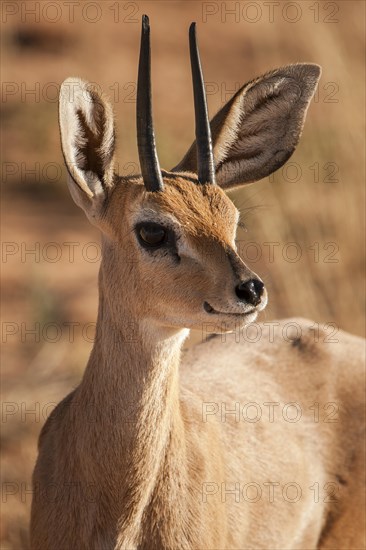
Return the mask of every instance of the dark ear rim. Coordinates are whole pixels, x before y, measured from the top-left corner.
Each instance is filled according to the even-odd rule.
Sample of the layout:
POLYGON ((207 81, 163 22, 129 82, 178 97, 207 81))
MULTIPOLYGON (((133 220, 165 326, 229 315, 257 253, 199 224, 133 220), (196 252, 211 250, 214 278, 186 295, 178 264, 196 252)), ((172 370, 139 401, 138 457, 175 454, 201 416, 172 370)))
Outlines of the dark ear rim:
MULTIPOLYGON (((250 81, 240 88, 232 97, 215 115, 210 122, 214 148, 214 153, 217 175, 217 182, 221 187, 226 188, 238 187, 249 183, 253 183, 280 168, 292 155, 299 141, 309 105, 321 75, 321 67, 313 63, 298 63, 288 65, 269 71, 262 75, 250 81), (224 156, 222 153, 230 148, 230 142, 223 140, 223 133, 229 135, 232 143, 236 136, 236 126, 241 113, 235 112, 235 108, 241 110, 240 102, 243 101, 247 93, 258 84, 264 81, 276 77, 280 78, 282 74, 287 78, 293 78, 294 82, 298 84, 301 91, 299 99, 303 103, 304 108, 298 110, 303 113, 300 119, 300 127, 292 149, 287 151, 278 162, 273 164, 269 172, 265 175, 248 180, 242 180, 225 185, 220 176, 220 168, 223 163, 224 156)), ((187 152, 179 163, 171 170, 177 172, 196 172, 196 159, 195 142, 193 142, 187 152)))
POLYGON ((105 94, 97 92, 94 86, 87 81, 77 77, 69 77, 61 84, 59 99, 59 129, 62 152, 67 170, 70 177, 85 196, 92 200, 97 193, 87 185, 86 173, 94 173, 103 191, 107 192, 109 188, 113 187, 114 179, 115 131, 113 108, 109 100, 105 94), (88 145, 91 138, 95 142, 89 150, 97 154, 97 159, 90 165, 81 166, 83 162, 88 162, 88 145), (79 147, 85 149, 85 160, 78 150, 79 147))
POLYGON ((106 200, 114 188, 116 177, 114 170, 115 148, 115 132, 113 110, 112 106, 107 97, 95 89, 93 85, 81 78, 71 77, 63 82, 60 89, 59 104, 59 127, 62 152, 67 170, 67 183, 71 195, 75 203, 84 211, 91 224, 99 226, 102 219, 106 200))

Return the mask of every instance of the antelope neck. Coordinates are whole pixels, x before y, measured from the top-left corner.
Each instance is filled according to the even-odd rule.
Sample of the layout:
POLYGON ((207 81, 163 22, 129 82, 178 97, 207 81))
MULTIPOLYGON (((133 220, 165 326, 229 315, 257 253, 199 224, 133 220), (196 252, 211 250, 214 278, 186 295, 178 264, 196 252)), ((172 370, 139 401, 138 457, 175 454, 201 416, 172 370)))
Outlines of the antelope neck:
MULTIPOLYGON (((102 268, 99 280, 99 307, 95 343, 82 381, 76 392, 79 407, 78 430, 88 448, 88 470, 98 479, 108 495, 109 487, 118 487, 119 521, 125 537, 131 541, 139 530, 142 516, 150 500, 165 462, 172 440, 180 439, 183 424, 179 403, 178 372, 181 346, 189 330, 174 330, 136 319, 132 314, 133 303, 126 298, 126 303, 117 301, 109 290, 110 281, 104 281, 102 268), (93 422, 89 423, 84 411, 93 409, 93 422)), ((86 453, 80 452, 81 459, 86 453)))

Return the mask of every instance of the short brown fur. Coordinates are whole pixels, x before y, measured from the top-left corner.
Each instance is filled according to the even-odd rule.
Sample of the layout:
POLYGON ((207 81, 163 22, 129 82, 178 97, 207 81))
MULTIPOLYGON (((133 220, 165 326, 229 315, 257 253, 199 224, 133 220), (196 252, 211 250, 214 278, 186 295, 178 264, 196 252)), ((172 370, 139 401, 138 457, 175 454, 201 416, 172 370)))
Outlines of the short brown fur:
POLYGON ((92 94, 86 102, 78 92, 71 103, 65 96, 69 83, 77 83, 84 92, 86 84, 78 79, 64 82, 60 102, 60 121, 63 150, 70 174, 69 185, 73 198, 102 232, 103 252, 99 278, 99 308, 95 343, 80 385, 58 405, 42 430, 35 472, 30 541, 33 549, 217 549, 222 548, 341 549, 364 548, 364 399, 363 340, 339 331, 338 342, 326 344, 322 335, 314 336, 313 323, 299 318, 260 326, 261 337, 256 343, 228 334, 249 324, 266 305, 266 292, 255 310, 235 297, 235 284, 257 277, 238 256, 235 245, 238 211, 221 190, 268 174, 267 156, 281 149, 282 164, 298 143, 306 111, 321 71, 314 65, 296 65, 276 70, 244 86, 213 120, 213 138, 219 186, 198 185, 192 148, 175 172, 164 173, 164 192, 146 192, 141 178, 120 179, 113 171, 114 129, 110 105, 104 98, 92 94), (289 402, 301 406, 302 416, 299 422, 287 422, 281 414, 276 420, 244 421, 231 412, 237 405, 276 403, 281 411, 289 402), (135 224, 148 220, 171 227, 177 239, 173 248, 149 252, 140 245, 135 224), (181 356, 181 349, 189 329, 206 327, 222 335, 203 342, 181 356), (339 411, 338 422, 314 421, 313 403, 323 406, 333 402, 339 411), (100 159, 91 163, 83 153, 85 125, 95 134, 102 146, 92 152, 100 159), (285 484, 296 484, 302 491, 296 503, 282 497, 285 484), (241 491, 250 484, 260 487, 263 496, 252 503, 241 491), (285 81, 298 87, 295 107, 288 109, 292 94, 285 81), (327 499, 324 487, 337 487, 336 500, 327 499), (290 117, 282 142, 280 120, 290 117), (249 112, 251 129, 246 137, 245 116, 249 112), (277 484, 271 503, 268 483, 277 484), (203 306, 207 301, 215 311, 209 313, 203 306), (102 174, 93 172, 93 166, 103 167, 102 174), (315 487, 320 489, 320 498, 314 499, 315 487), (76 116, 77 109, 82 109, 83 117, 76 116), (248 153, 254 140, 253 157, 248 153))

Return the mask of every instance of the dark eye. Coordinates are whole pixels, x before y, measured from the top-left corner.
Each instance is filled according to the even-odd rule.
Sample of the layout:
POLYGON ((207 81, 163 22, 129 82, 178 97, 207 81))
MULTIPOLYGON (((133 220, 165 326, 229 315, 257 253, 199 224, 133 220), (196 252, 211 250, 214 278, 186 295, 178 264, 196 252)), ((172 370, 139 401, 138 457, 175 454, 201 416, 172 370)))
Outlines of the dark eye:
POLYGON ((150 222, 139 224, 136 228, 137 234, 140 242, 143 246, 152 247, 158 247, 163 245, 167 240, 167 236, 168 232, 164 227, 160 225, 155 223, 150 222))

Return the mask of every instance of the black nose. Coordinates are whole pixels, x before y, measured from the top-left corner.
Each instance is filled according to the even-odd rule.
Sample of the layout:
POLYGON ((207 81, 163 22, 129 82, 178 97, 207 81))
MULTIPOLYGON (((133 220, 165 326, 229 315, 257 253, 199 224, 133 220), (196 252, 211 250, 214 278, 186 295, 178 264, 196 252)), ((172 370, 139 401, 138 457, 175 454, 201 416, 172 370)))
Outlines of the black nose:
POLYGON ((251 279, 246 281, 242 281, 235 289, 236 294, 239 299, 248 303, 254 306, 258 305, 260 303, 264 288, 264 285, 262 281, 258 279, 251 279))

